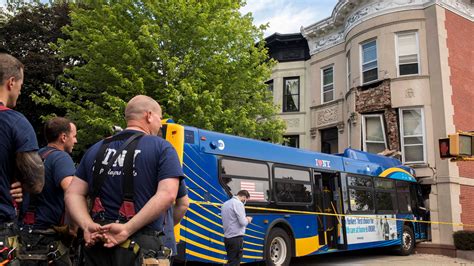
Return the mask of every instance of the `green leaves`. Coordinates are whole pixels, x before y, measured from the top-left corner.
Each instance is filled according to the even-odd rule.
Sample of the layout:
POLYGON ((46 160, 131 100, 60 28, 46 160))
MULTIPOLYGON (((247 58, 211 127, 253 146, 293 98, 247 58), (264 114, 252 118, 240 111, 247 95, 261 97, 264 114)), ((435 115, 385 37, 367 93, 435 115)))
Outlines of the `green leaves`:
POLYGON ((214 0, 206 1, 194 0, 142 1, 93 1, 87 5, 73 7, 70 24, 62 29, 67 38, 59 40, 56 47, 58 55, 69 63, 62 80, 63 88, 56 90, 52 86, 46 87, 51 96, 34 97, 41 104, 47 99, 55 106, 67 109, 67 113, 78 123, 80 141, 86 146, 108 132, 113 124, 124 125, 123 114, 125 103, 136 94, 145 94, 154 98, 162 105, 165 117, 169 117, 180 123, 237 135, 280 142, 284 128, 283 122, 275 117, 276 110, 271 101, 264 83, 270 75, 272 64, 263 45, 263 30, 252 25, 252 17, 239 14, 241 1, 214 0))

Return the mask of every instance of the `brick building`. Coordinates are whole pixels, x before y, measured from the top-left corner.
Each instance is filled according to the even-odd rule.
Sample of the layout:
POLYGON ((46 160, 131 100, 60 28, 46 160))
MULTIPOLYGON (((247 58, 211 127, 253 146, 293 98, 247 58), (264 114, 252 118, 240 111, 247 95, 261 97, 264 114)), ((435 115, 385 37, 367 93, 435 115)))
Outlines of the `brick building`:
MULTIPOLYGON (((466 131, 474 130, 473 106, 474 102, 474 17, 474 4, 469 0, 339 0, 330 17, 301 29, 302 36, 307 42, 310 56, 295 56, 292 60, 290 55, 297 55, 295 48, 304 49, 298 34, 281 35, 275 34, 267 38, 270 54, 279 61, 269 81, 273 86, 275 104, 282 106, 281 117, 287 121, 287 134, 299 136, 300 147, 331 153, 342 152, 347 146, 375 153, 386 151, 397 154, 404 163, 416 169, 418 178, 423 185, 432 220, 448 222, 474 224, 474 200, 474 164, 470 162, 454 162, 439 159, 438 139, 460 130, 466 131), (300 104, 298 109, 285 108, 289 101, 297 98, 300 104), (293 80, 298 80, 298 98, 290 86, 293 80)), ((431 232, 433 247, 453 244, 452 233, 463 228, 450 225, 433 225, 431 232)))

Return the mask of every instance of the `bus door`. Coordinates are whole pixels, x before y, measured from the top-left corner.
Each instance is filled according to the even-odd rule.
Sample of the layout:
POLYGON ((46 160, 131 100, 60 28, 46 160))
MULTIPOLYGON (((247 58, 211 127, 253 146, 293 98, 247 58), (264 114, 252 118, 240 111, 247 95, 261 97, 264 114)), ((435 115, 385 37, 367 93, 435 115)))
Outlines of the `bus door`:
MULTIPOLYGON (((411 202, 412 211, 417 220, 422 220, 426 221, 430 220, 429 214, 430 215, 429 211, 425 208, 424 201, 423 192, 420 184, 415 183, 410 186, 411 202)), ((417 239, 428 239, 428 233, 430 229, 427 223, 414 223, 414 234, 417 239)))
POLYGON ((314 181, 314 200, 315 204, 314 207, 314 211, 318 213, 317 215, 318 225, 318 232, 319 244, 320 246, 324 246, 328 243, 326 241, 325 224, 326 224, 325 220, 325 216, 320 214, 324 212, 323 209, 323 203, 322 205, 323 200, 322 177, 321 173, 315 172, 313 173, 314 181))
MULTIPOLYGON (((323 213, 332 214, 338 213, 338 207, 340 203, 339 182, 336 174, 332 173, 322 173, 321 178, 322 200, 322 207, 323 213)), ((338 217, 334 215, 324 215, 326 243, 330 249, 337 248, 338 240, 338 236, 341 234, 338 217)))

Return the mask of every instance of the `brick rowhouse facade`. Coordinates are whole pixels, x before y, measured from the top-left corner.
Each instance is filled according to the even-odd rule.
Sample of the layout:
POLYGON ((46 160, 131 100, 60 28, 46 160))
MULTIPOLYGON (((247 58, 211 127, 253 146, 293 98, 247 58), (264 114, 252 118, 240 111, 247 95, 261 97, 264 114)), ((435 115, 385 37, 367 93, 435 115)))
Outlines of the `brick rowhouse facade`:
MULTIPOLYGON (((456 130, 469 131, 474 130, 474 39, 474 26, 472 22, 465 18, 447 10, 445 23, 447 34, 447 45, 449 52, 448 62, 451 74, 450 81, 452 88, 452 102, 454 109, 454 122, 456 130)), ((467 224, 474 224, 474 186, 465 185, 461 185, 460 191, 461 217, 461 222, 467 224)), ((465 178, 474 179, 474 162, 457 162, 459 169, 459 176, 465 178)))

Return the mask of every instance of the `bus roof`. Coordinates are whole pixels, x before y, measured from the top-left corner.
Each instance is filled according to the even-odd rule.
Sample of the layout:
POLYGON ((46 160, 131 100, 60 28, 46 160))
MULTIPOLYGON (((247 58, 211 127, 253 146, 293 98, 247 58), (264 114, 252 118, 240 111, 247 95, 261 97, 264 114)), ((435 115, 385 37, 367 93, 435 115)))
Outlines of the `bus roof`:
POLYGON ((346 149, 343 154, 334 155, 290 147, 252 139, 246 138, 185 126, 185 130, 191 131, 195 131, 194 143, 199 143, 201 151, 212 154, 241 158, 245 158, 282 164, 295 165, 318 169, 322 171, 343 172, 375 176, 380 176, 398 180, 416 182, 413 169, 402 165, 400 161, 396 159, 352 149, 346 149))

